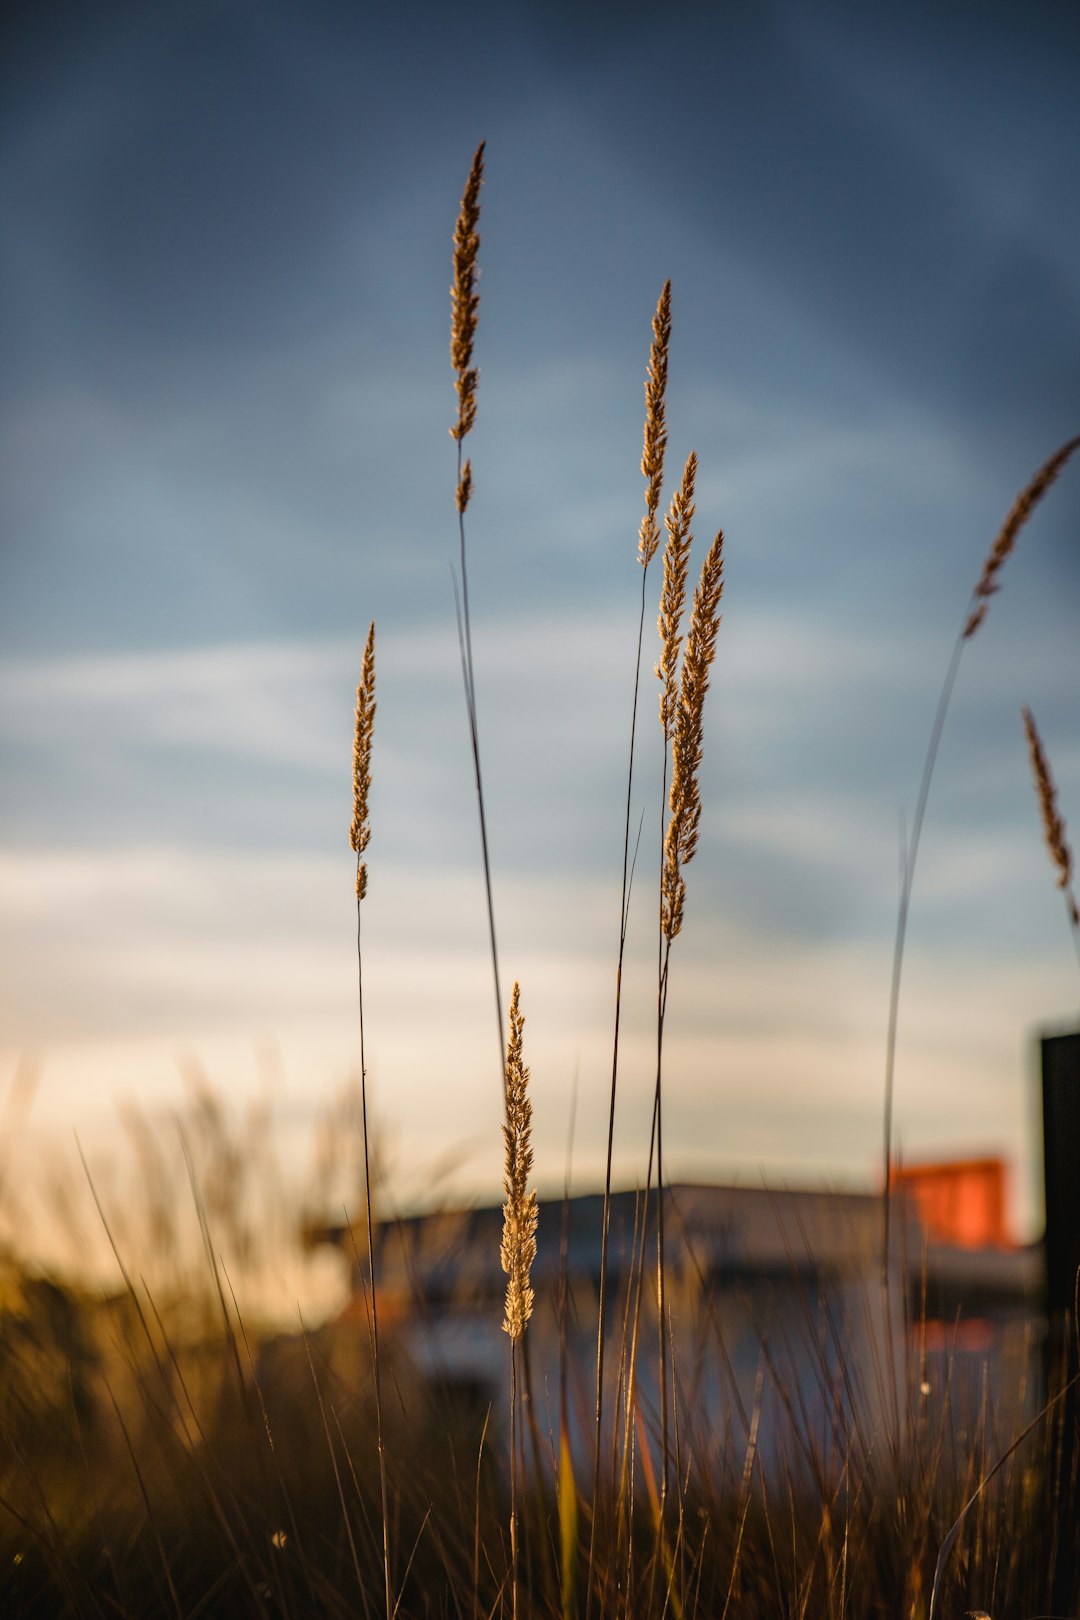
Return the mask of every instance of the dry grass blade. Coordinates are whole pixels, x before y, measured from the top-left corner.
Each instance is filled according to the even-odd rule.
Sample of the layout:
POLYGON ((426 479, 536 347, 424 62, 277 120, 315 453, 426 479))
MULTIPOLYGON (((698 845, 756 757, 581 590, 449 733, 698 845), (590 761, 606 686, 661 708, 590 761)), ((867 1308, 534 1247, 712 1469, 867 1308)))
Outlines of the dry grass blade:
MULTIPOLYGON (((451 337, 450 351, 458 398, 458 421, 449 431, 458 442, 469 432, 475 421, 477 372, 471 363, 480 297, 476 290, 476 264, 479 247, 479 195, 483 177, 484 142, 476 150, 463 194, 454 234, 451 337)), ((459 483, 459 503, 463 499, 459 483)))
POLYGON ((1029 484, 1016 499, 988 553, 981 576, 974 590, 971 609, 963 630, 963 639, 969 639, 976 632, 986 615, 989 599, 998 589, 997 576, 1004 562, 1013 549, 1017 535, 1072 455, 1080 446, 1080 434, 1060 447, 1039 470, 1029 484))
POLYGON ((714 658, 720 618, 719 607, 723 589, 723 532, 719 531, 711 545, 695 594, 691 622, 685 649, 679 702, 675 718, 672 748, 673 769, 669 800, 671 814, 665 840, 661 909, 661 921, 665 939, 672 940, 681 930, 686 886, 680 872, 695 854, 701 810, 698 771, 702 759, 704 701, 708 686, 708 672, 714 658))
POLYGON ((677 671, 682 639, 681 625, 685 603, 687 574, 692 538, 690 526, 694 515, 694 492, 697 464, 696 454, 691 452, 686 463, 680 488, 674 495, 665 522, 667 537, 664 555, 664 575, 658 624, 662 647, 661 656, 655 672, 662 683, 660 715, 665 741, 670 742, 673 734, 678 698, 677 671))
POLYGON ((371 1292, 372 1362, 376 1407, 376 1429, 382 1517, 384 1584, 386 1620, 391 1620, 393 1605, 390 1570, 389 1522, 383 1428, 380 1347, 377 1303, 367 1099, 360 904, 366 893, 367 875, 362 856, 370 840, 368 803, 371 781, 371 756, 375 711, 375 624, 372 620, 366 642, 357 692, 353 763, 354 805, 350 844, 357 856, 356 885, 357 911, 357 978, 361 1082, 361 1116, 369 1278, 371 1292))
POLYGON ((1080 926, 1080 912, 1070 886, 1073 868, 1072 854, 1065 836, 1065 822, 1058 812, 1056 789, 1031 710, 1025 706, 1021 710, 1028 743, 1032 769, 1043 821, 1045 839, 1052 863, 1057 870, 1057 884, 1064 892, 1071 921, 1074 927, 1080 926))
POLYGON ((641 471, 647 481, 646 512, 640 525, 638 555, 643 567, 647 567, 655 554, 659 541, 659 530, 656 519, 662 486, 664 457, 667 440, 665 416, 665 401, 668 371, 668 357, 671 327, 671 284, 669 279, 663 287, 652 324, 653 337, 645 388, 646 410, 641 471))
POLYGON ((353 760, 353 816, 350 834, 350 845, 357 855, 356 893, 358 901, 366 895, 367 873, 362 858, 370 839, 370 827, 368 817, 368 800, 371 782, 371 752, 375 711, 375 626, 372 620, 363 656, 360 682, 357 687, 353 760))
POLYGON ((532 1110, 528 1093, 529 1069, 523 1065, 522 1044, 524 1017, 520 1011, 520 987, 515 981, 510 1006, 510 1027, 506 1058, 506 1122, 503 1127, 505 1146, 504 1188, 506 1192, 501 1257, 503 1269, 508 1275, 503 1328, 515 1342, 521 1337, 533 1309, 534 1295, 530 1282, 531 1268, 536 1255, 537 1199, 535 1191, 528 1191, 527 1183, 533 1164, 531 1141, 532 1110))
POLYGON ((926 1620, 933 1620, 944 1571, 949 1555, 967 1516, 986 1488, 1029 1435, 1041 1424, 1048 1414, 1077 1385, 1080 1374, 1075 1374, 1052 1398, 1048 1400, 997 1459, 991 1468, 984 1473, 947 1533, 940 1547, 934 1574, 926 1620))

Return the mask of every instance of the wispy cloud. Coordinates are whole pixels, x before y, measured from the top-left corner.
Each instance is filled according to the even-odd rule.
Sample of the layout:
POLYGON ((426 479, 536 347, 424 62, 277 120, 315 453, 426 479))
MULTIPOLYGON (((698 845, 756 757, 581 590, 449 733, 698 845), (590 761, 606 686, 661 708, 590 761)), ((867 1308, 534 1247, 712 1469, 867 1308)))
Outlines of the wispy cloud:
POLYGON ((340 754, 340 741, 328 723, 335 713, 334 692, 347 691, 355 648, 339 644, 224 646, 168 652, 144 652, 11 662, 0 671, 0 736, 25 743, 48 735, 54 743, 151 745, 225 752, 232 757, 263 759, 305 768, 331 769, 340 754))

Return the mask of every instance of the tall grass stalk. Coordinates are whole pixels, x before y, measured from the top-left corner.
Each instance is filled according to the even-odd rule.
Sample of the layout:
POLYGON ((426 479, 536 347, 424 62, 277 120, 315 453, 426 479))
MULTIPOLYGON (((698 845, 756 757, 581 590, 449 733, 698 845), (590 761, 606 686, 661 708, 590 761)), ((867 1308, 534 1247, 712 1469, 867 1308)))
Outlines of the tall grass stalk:
POLYGON ((455 498, 459 536, 459 585, 455 585, 460 653, 478 808, 483 869, 494 986, 499 1072, 503 1073, 504 1047, 502 1002, 488 836, 480 752, 468 578, 465 517, 473 489, 471 461, 463 458, 463 441, 476 422, 478 370, 472 363, 480 297, 476 287, 479 244, 479 197, 483 179, 485 142, 481 142, 475 152, 455 224, 451 297, 451 361, 458 400, 458 418, 449 431, 456 444, 456 485, 455 498))
POLYGON ((1042 465, 1012 505, 988 553, 955 642, 932 725, 904 865, 892 964, 886 1047, 883 1136, 884 1185, 883 1190, 882 1275, 886 1301, 889 1293, 889 1262, 892 1177, 892 1131, 895 1060, 901 980, 908 919, 917 857, 932 779, 947 714, 964 648, 985 621, 990 599, 1000 588, 997 576, 1015 544, 1017 536, 1080 443, 1080 434, 1068 440, 1042 465))
POLYGON ((661 1519, 667 1502, 669 1468, 662 1136, 663 1048, 672 943, 682 928, 686 893, 684 870, 696 851, 701 811, 698 771, 702 760, 704 705, 720 622, 719 607, 723 590, 723 531, 717 532, 704 561, 695 594, 683 658, 677 700, 675 683, 691 534, 696 457, 690 456, 669 516, 665 568, 665 590, 660 622, 663 650, 657 673, 663 684, 660 715, 663 735, 665 784, 670 746, 671 782, 666 796, 670 813, 664 835, 660 883, 657 1012, 657 1058, 653 1116, 656 1150, 657 1200, 657 1295, 659 1322, 661 1449, 661 1519))
POLYGON ((668 1486, 666 1298, 664 1255, 662 1064, 667 980, 667 954, 671 947, 664 928, 665 849, 670 753, 679 708, 678 669, 692 533, 697 457, 692 451, 686 462, 681 482, 665 517, 666 541, 663 563, 663 580, 658 627, 663 650, 655 672, 661 683, 660 712, 662 739, 657 985, 657 1055, 652 1128, 656 1143, 657 1198, 656 1206, 658 1354, 662 1460, 660 1515, 663 1522, 668 1486))
POLYGON ((666 395, 671 327, 671 280, 663 285, 652 322, 652 339, 645 385, 645 413, 641 470, 646 482, 646 505, 639 529, 637 557, 641 567, 641 594, 630 727, 615 998, 612 1062, 606 1147, 599 1275, 593 1485, 586 1590, 586 1620, 591 1610, 600 1485, 604 1391, 605 1325, 614 1131, 617 1100, 623 976, 632 872, 630 845, 636 733, 646 601, 647 572, 660 540, 656 516, 661 496, 666 445, 666 395))
POLYGON ((393 1620, 394 1609, 392 1592, 389 1535, 389 1512, 383 1425, 381 1355, 375 1263, 374 1229, 367 1100, 361 929, 361 910, 367 887, 367 872, 363 857, 370 839, 369 800, 371 781, 371 754, 375 713, 375 624, 372 620, 364 651, 356 698, 353 764, 353 817, 349 839, 356 856, 356 935, 362 1131, 366 1226, 370 1296, 371 1345, 381 1506, 385 1620, 393 1620))
MULTIPOLYGON (((665 1266, 662 1112, 663 1045, 671 944, 682 925, 685 896, 684 868, 696 850, 701 805, 697 774, 703 750, 703 707, 719 624, 719 604, 723 588, 722 531, 716 535, 705 561, 695 596, 680 678, 678 672, 690 547, 697 459, 691 452, 665 522, 667 533, 659 626, 663 648, 656 672, 662 683, 660 714, 663 744, 657 1010, 657 1063, 640 1247, 634 1271, 636 1278, 626 1389, 626 1415, 617 1503, 616 1543, 620 1544, 623 1513, 631 1503, 630 1458, 635 1429, 635 1374, 641 1318, 648 1202, 656 1165, 656 1279, 661 1476, 658 1498, 658 1548, 651 1572, 655 1579, 661 1560, 670 1560, 665 1525, 670 1470, 668 1344, 665 1266), (670 752, 671 784, 667 787, 670 752)), ((590 1576, 594 1565, 590 1541, 590 1576)), ((605 1215, 611 1193, 606 1189, 605 1215)))

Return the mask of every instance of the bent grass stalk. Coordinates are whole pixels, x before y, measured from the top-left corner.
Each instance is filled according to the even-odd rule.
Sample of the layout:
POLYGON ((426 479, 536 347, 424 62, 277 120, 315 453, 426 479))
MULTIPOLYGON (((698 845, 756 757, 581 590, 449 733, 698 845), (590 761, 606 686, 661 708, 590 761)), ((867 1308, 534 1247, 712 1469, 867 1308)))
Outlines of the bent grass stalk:
POLYGON ((1075 451, 1080 447, 1080 434, 1068 440, 1042 465, 1012 505, 988 553, 972 595, 951 656, 932 725, 903 871, 892 966, 886 1048, 883 1147, 884 1169, 883 1206, 882 1279, 887 1299, 889 1283, 890 1212, 892 1183, 892 1126, 895 1061, 899 1000, 906 933, 916 861, 933 773, 952 693, 957 677, 963 649, 985 621, 991 597, 1000 589, 997 576, 1014 547, 1017 536, 1075 451))
POLYGON ((353 763, 353 814, 349 842, 356 855, 357 955, 357 977, 361 1081, 361 1107, 369 1281, 371 1306, 371 1342, 380 1489, 386 1620, 394 1620, 390 1565, 388 1501, 383 1426, 380 1349, 374 1247, 366 1078, 361 935, 361 904, 367 892, 367 872, 363 857, 370 841, 369 798, 371 782, 371 753, 375 713, 375 624, 372 620, 364 651, 356 697, 353 763))

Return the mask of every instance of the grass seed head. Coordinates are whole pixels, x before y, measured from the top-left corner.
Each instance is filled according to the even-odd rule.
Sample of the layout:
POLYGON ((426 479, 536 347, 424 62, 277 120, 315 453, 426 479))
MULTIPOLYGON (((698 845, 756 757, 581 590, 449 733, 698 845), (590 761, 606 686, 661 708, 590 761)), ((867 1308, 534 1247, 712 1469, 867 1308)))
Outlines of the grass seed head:
POLYGON ((640 526, 638 555, 643 567, 647 567, 659 544, 659 530, 656 519, 661 493, 665 449, 667 441, 665 411, 669 345, 671 329, 671 284, 669 279, 664 284, 652 323, 653 336, 645 389, 646 409, 641 470, 647 482, 646 511, 640 526))
POLYGON ((507 1194, 501 1248, 501 1264, 508 1277, 503 1328, 515 1341, 521 1337, 533 1309, 534 1295, 530 1282, 531 1268, 536 1255, 536 1234, 538 1218, 537 1195, 526 1187, 533 1163, 531 1143, 532 1110, 528 1094, 529 1071, 522 1062, 522 1040, 524 1017, 520 1011, 520 986, 514 983, 509 1014, 510 1026, 505 1065, 506 1121, 503 1127, 505 1150, 504 1190, 507 1194))
POLYGON ((680 488, 673 497, 665 522, 667 537, 664 555, 664 576, 658 625, 662 646, 661 656, 655 671, 662 684, 660 714, 665 741, 671 741, 678 699, 677 672, 681 641, 681 625, 685 604, 687 571, 692 540, 691 525, 694 513, 694 491, 697 463, 696 454, 692 451, 686 463, 680 488))
POLYGON ((1025 706, 1021 710, 1028 743, 1033 775, 1043 821, 1046 845, 1057 874, 1057 884, 1065 892, 1071 920, 1074 927, 1080 926, 1080 913, 1070 887, 1073 868, 1072 854, 1065 835, 1065 822, 1057 811, 1056 789, 1036 725, 1031 710, 1025 706))
POLYGON ((365 897, 367 883, 366 867, 361 858, 370 840, 370 828, 368 816, 368 801, 371 782, 371 751, 375 711, 375 623, 371 622, 363 656, 360 681, 357 687, 353 760, 353 817, 350 832, 350 845, 357 855, 356 892, 358 901, 365 897))
POLYGON ((681 930, 685 899, 685 882, 681 873, 696 851, 701 808, 698 774, 703 752, 703 717, 709 670, 715 656, 723 583, 723 531, 716 534, 704 563, 695 595, 684 655, 679 700, 675 713, 672 746, 672 778, 669 797, 670 815, 665 841, 661 894, 661 928, 670 942, 681 930))
POLYGON ((465 514, 471 494, 472 484, 471 462, 466 459, 458 484, 456 494, 456 507, 459 514, 465 514))
POLYGON ((963 632, 964 639, 970 639, 980 627, 987 613, 989 598, 1001 588, 996 580, 1002 566, 1014 547, 1017 535, 1071 456, 1080 446, 1080 434, 1068 441, 1042 466, 1028 485, 1016 499, 989 551, 979 580, 973 593, 972 604, 963 632))
POLYGON ((475 421, 478 372, 472 365, 472 352, 478 317, 479 295, 476 290, 477 260, 480 240, 478 232, 480 187, 483 179, 484 142, 476 150, 463 194, 454 232, 451 334, 450 350, 452 367, 456 374, 456 389, 458 397, 458 420, 450 429, 451 436, 459 441, 469 432, 475 421))

